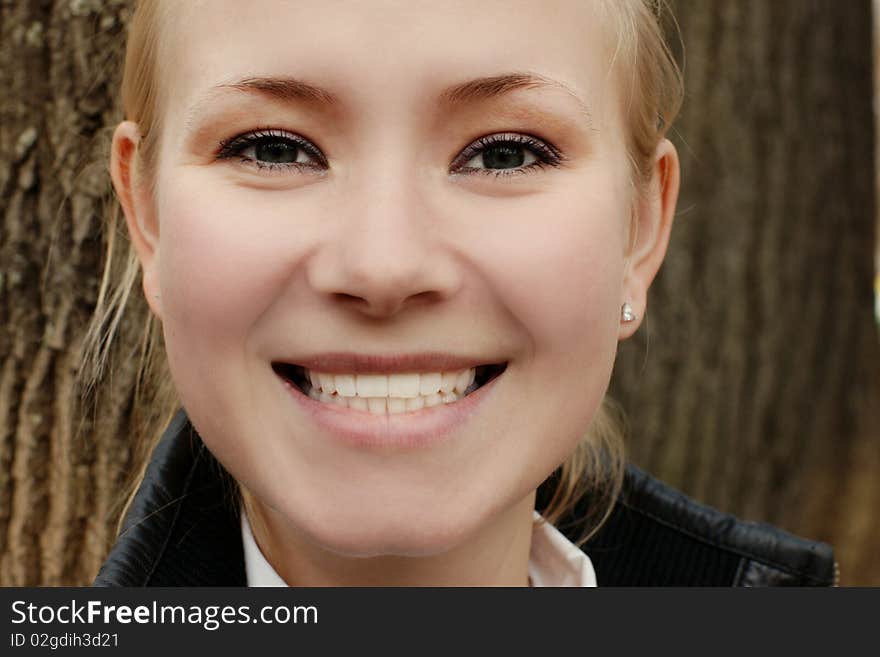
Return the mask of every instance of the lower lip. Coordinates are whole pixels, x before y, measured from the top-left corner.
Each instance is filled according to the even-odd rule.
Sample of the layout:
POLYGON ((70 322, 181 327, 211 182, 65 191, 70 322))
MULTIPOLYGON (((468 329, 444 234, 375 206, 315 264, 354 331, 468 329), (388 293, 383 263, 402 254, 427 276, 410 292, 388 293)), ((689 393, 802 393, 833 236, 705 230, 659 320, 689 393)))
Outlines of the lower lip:
POLYGON ((432 446, 445 441, 474 415, 494 389, 496 382, 505 374, 503 373, 456 402, 442 404, 412 412, 379 415, 311 399, 295 386, 283 378, 276 376, 299 405, 317 424, 343 443, 358 447, 422 448, 432 446))

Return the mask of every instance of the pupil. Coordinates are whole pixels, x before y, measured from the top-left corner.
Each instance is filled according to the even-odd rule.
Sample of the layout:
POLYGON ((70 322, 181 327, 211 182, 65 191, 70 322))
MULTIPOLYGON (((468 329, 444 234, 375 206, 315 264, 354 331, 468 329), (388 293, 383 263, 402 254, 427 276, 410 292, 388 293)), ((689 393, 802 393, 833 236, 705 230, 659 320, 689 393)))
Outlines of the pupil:
POLYGON ((483 154, 483 163, 486 168, 493 169, 498 169, 515 168, 523 165, 525 159, 524 154, 524 149, 518 146, 503 145, 505 146, 494 146, 486 150, 483 154))
POLYGON ((259 143, 255 147, 255 155, 257 160, 273 163, 291 163, 296 162, 298 147, 282 142, 275 141, 259 143))

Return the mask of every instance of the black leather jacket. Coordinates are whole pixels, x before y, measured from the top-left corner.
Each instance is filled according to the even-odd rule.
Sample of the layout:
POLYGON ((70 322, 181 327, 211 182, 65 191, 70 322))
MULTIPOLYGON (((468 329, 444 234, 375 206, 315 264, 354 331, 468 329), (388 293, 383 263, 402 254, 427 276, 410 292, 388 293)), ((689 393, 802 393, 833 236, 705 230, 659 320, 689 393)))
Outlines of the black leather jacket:
MULTIPOLYGON (((831 546, 795 537, 770 525, 744 522, 693 501, 632 466, 628 466, 624 488, 610 519, 584 547, 594 565, 599 586, 766 586, 771 585, 828 586, 836 583, 837 571, 831 546)), ((123 529, 93 584, 97 586, 246 586, 246 578, 236 495, 223 468, 214 460, 182 411, 176 415, 153 454, 144 479, 123 524, 123 529)), ((579 508, 558 524, 572 541, 580 534, 577 519, 589 501, 582 500, 579 508)))

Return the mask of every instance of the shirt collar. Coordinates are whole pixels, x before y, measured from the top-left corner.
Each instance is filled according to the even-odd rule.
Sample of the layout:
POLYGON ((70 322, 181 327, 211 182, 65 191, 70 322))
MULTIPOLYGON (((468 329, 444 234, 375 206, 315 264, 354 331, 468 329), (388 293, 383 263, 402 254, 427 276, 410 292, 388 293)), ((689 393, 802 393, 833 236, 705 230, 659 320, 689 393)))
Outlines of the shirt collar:
MULTIPOLYGON (((596 587, 597 583, 594 569, 589 557, 539 514, 535 512, 528 569, 530 585, 534 587, 596 587)), ((250 587, 283 587, 287 585, 265 558, 255 540, 245 513, 241 512, 241 527, 247 584, 250 587)))
POLYGON ((528 568, 530 585, 534 587, 597 587, 597 582, 595 572, 591 561, 587 555, 537 512, 535 511, 528 568))
POLYGON ((254 538, 251 527, 243 510, 240 514, 241 520, 243 549, 245 562, 246 580, 248 587, 286 587, 287 585, 265 558, 254 538))

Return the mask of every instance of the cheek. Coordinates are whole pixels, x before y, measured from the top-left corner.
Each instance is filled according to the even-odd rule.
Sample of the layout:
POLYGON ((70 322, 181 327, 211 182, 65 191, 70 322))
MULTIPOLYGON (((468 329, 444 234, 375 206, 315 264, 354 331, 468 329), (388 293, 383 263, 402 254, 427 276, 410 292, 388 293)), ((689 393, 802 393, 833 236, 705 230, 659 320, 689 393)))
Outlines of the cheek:
POLYGON ((517 199, 505 214, 505 224, 484 232, 479 252, 485 276, 524 336, 520 342, 523 352, 512 362, 519 388, 507 416, 515 419, 504 430, 522 439, 523 471, 528 485, 543 479, 568 456, 587 429, 606 392, 616 354, 624 270, 624 232, 631 210, 624 190, 614 195, 613 179, 594 186, 574 185, 564 193, 541 195, 541 199, 517 199))
POLYGON ((479 242, 479 253, 487 276, 506 306, 530 336, 534 352, 548 358, 569 358, 577 352, 614 351, 617 338, 617 315, 615 309, 620 305, 624 266, 624 227, 629 215, 628 205, 619 197, 608 198, 578 190, 569 194, 548 195, 527 204, 520 198, 505 215, 505 224, 486 232, 479 242))
POLYGON ((532 240, 531 246, 523 254, 523 270, 532 273, 525 277, 518 276, 509 283, 513 302, 519 309, 536 342, 540 342, 543 353, 552 356, 569 356, 580 347, 594 349, 599 342, 607 345, 609 336, 609 307, 613 306, 619 294, 621 270, 615 244, 611 239, 614 232, 584 231, 576 230, 583 225, 578 221, 576 226, 561 226, 556 238, 532 240))
MULTIPOLYGON (((209 437, 244 434, 240 422, 248 420, 235 409, 254 408, 268 374, 253 355, 256 348, 254 328, 290 282, 289 273, 301 256, 289 213, 284 213, 285 203, 264 192, 238 189, 185 169, 177 169, 173 180, 166 180, 160 200, 160 223, 159 270, 165 343, 171 374, 182 403, 209 437)), ((211 449, 228 449, 233 445, 210 443, 211 449)), ((240 451, 235 458, 242 459, 247 455, 240 451)))
POLYGON ((232 338, 241 339, 259 316, 271 303, 285 283, 287 264, 295 257, 296 246, 271 227, 284 226, 279 210, 253 205, 260 200, 256 194, 196 184, 197 180, 188 181, 186 176, 164 188, 161 209, 160 254, 160 271, 165 329, 175 341, 209 341, 218 346, 225 341, 233 348, 232 338))

